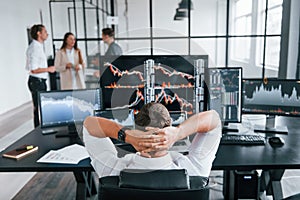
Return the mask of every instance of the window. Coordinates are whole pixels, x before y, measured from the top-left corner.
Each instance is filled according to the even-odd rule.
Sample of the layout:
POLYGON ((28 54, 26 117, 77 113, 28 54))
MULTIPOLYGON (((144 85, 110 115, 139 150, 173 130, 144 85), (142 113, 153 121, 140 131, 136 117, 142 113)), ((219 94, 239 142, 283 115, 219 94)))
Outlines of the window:
POLYGON ((263 0, 231 0, 230 3, 229 38, 228 42, 229 44, 228 55, 229 65, 243 66, 243 68, 252 68, 246 71, 253 71, 252 74, 247 74, 246 76, 258 77, 255 73, 260 68, 265 68, 265 75, 276 76, 279 68, 280 45, 281 31, 282 7, 282 0, 263 0), (268 4, 266 10, 266 2, 268 4), (267 12, 267 18, 265 17, 267 12))
POLYGON ((277 77, 279 69, 281 34, 282 8, 283 0, 192 0, 193 8, 190 12, 190 18, 186 17, 182 20, 174 20, 174 16, 181 0, 115 0, 113 7, 109 2, 97 0, 86 3, 85 12, 81 6, 84 0, 75 2, 75 9, 73 3, 66 5, 62 2, 51 4, 59 15, 52 17, 54 22, 62 21, 53 28, 54 45, 58 45, 64 33, 69 30, 76 33, 80 40, 80 48, 88 55, 94 55, 97 50, 103 54, 107 47, 101 40, 100 27, 115 27, 116 39, 123 49, 123 54, 151 54, 155 55, 162 54, 190 54, 194 55, 201 54, 209 55, 209 66, 227 67, 242 66, 245 78, 259 78, 263 75, 270 77, 277 77), (111 15, 118 16, 118 24, 114 25, 106 24, 106 17, 111 15), (68 22, 68 12, 71 17, 68 22), (87 21, 83 19, 84 13, 87 21), (98 5, 97 11, 94 5, 98 5), (72 16, 76 13, 76 18, 72 16))

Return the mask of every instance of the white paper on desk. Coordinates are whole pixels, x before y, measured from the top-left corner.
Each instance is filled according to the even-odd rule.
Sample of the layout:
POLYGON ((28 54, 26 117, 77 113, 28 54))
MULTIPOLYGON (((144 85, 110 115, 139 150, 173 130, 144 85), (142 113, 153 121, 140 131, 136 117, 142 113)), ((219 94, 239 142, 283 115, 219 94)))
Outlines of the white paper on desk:
POLYGON ((53 163, 72 164, 78 164, 80 160, 84 159, 89 157, 89 156, 86 150, 83 146, 77 144, 73 144, 75 145, 68 146, 64 148, 57 150, 52 150, 50 151, 38 160, 37 162, 42 163, 53 163))

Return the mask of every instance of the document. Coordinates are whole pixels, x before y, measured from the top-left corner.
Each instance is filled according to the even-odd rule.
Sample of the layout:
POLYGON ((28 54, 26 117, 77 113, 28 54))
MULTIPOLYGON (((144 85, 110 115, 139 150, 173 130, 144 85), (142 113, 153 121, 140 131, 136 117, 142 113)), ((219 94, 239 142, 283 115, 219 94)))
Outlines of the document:
POLYGON ((52 150, 50 151, 38 160, 36 161, 39 163, 51 163, 70 164, 77 164, 82 160, 89 157, 88 153, 85 148, 86 147, 77 144, 73 144, 73 145, 68 146, 58 150, 52 150))

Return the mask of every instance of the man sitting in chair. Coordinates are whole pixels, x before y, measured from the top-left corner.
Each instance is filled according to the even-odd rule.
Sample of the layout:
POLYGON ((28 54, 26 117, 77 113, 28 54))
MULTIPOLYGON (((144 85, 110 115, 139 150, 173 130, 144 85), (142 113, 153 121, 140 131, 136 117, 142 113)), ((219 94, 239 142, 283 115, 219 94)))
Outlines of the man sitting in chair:
POLYGON ((99 117, 87 117, 84 122, 83 137, 86 148, 90 155, 91 163, 99 177, 118 175, 124 169, 186 169, 189 176, 199 176, 208 177, 210 173, 213 161, 218 148, 221 136, 221 123, 217 112, 211 110, 199 113, 192 116, 176 127, 171 127, 171 119, 168 111, 165 106, 159 103, 147 103, 135 117, 136 129, 132 130, 126 129, 119 124, 107 119, 99 117), (195 133, 196 133, 190 146, 188 155, 184 155, 180 153, 172 151, 167 151, 176 141, 184 138, 195 133), (109 137, 121 140, 132 145, 137 151, 137 153, 130 153, 118 159, 116 148, 109 138, 109 137))

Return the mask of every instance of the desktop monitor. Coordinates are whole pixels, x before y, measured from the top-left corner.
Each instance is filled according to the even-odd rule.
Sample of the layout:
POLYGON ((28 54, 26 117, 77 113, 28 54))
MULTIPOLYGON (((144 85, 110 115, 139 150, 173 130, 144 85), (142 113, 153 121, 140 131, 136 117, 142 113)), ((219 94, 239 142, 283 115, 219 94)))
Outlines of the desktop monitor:
POLYGON ((75 127, 75 124, 83 122, 86 117, 94 114, 94 110, 98 110, 101 108, 100 93, 100 89, 86 89, 82 90, 63 90, 51 91, 39 92, 39 103, 41 123, 41 128, 63 126, 68 126, 70 130, 75 127))
POLYGON ((187 114, 187 112, 177 111, 171 111, 169 112, 172 123, 172 126, 177 126, 184 122, 188 117, 187 114))
POLYGON ((242 112, 246 114, 263 114, 267 115, 266 127, 262 127, 257 125, 254 127, 254 131, 261 132, 287 133, 286 127, 275 126, 275 116, 285 116, 300 117, 300 80, 293 80, 271 79, 244 79, 243 82, 243 97, 244 95, 242 112))
POLYGON ((103 109, 120 108, 127 108, 139 110, 145 103, 145 82, 144 65, 146 60, 153 59, 155 64, 155 101, 163 104, 171 111, 181 110, 182 109, 191 113, 193 112, 194 94, 194 61, 198 59, 205 59, 205 66, 207 66, 208 56, 204 55, 157 55, 153 56, 147 55, 134 55, 130 56, 120 56, 109 64, 103 72, 100 80, 103 93, 103 109))
POLYGON ((241 122, 242 97, 242 67, 233 67, 231 68, 208 68, 208 79, 206 83, 208 87, 208 93, 207 97, 209 106, 207 107, 210 109, 216 110, 220 116, 221 119, 224 124, 225 125, 229 123, 237 123, 241 122))
POLYGON ((94 116, 106 118, 116 122, 117 123, 130 128, 134 128, 134 122, 133 111, 128 109, 117 109, 113 110, 95 110, 94 112, 94 116))

